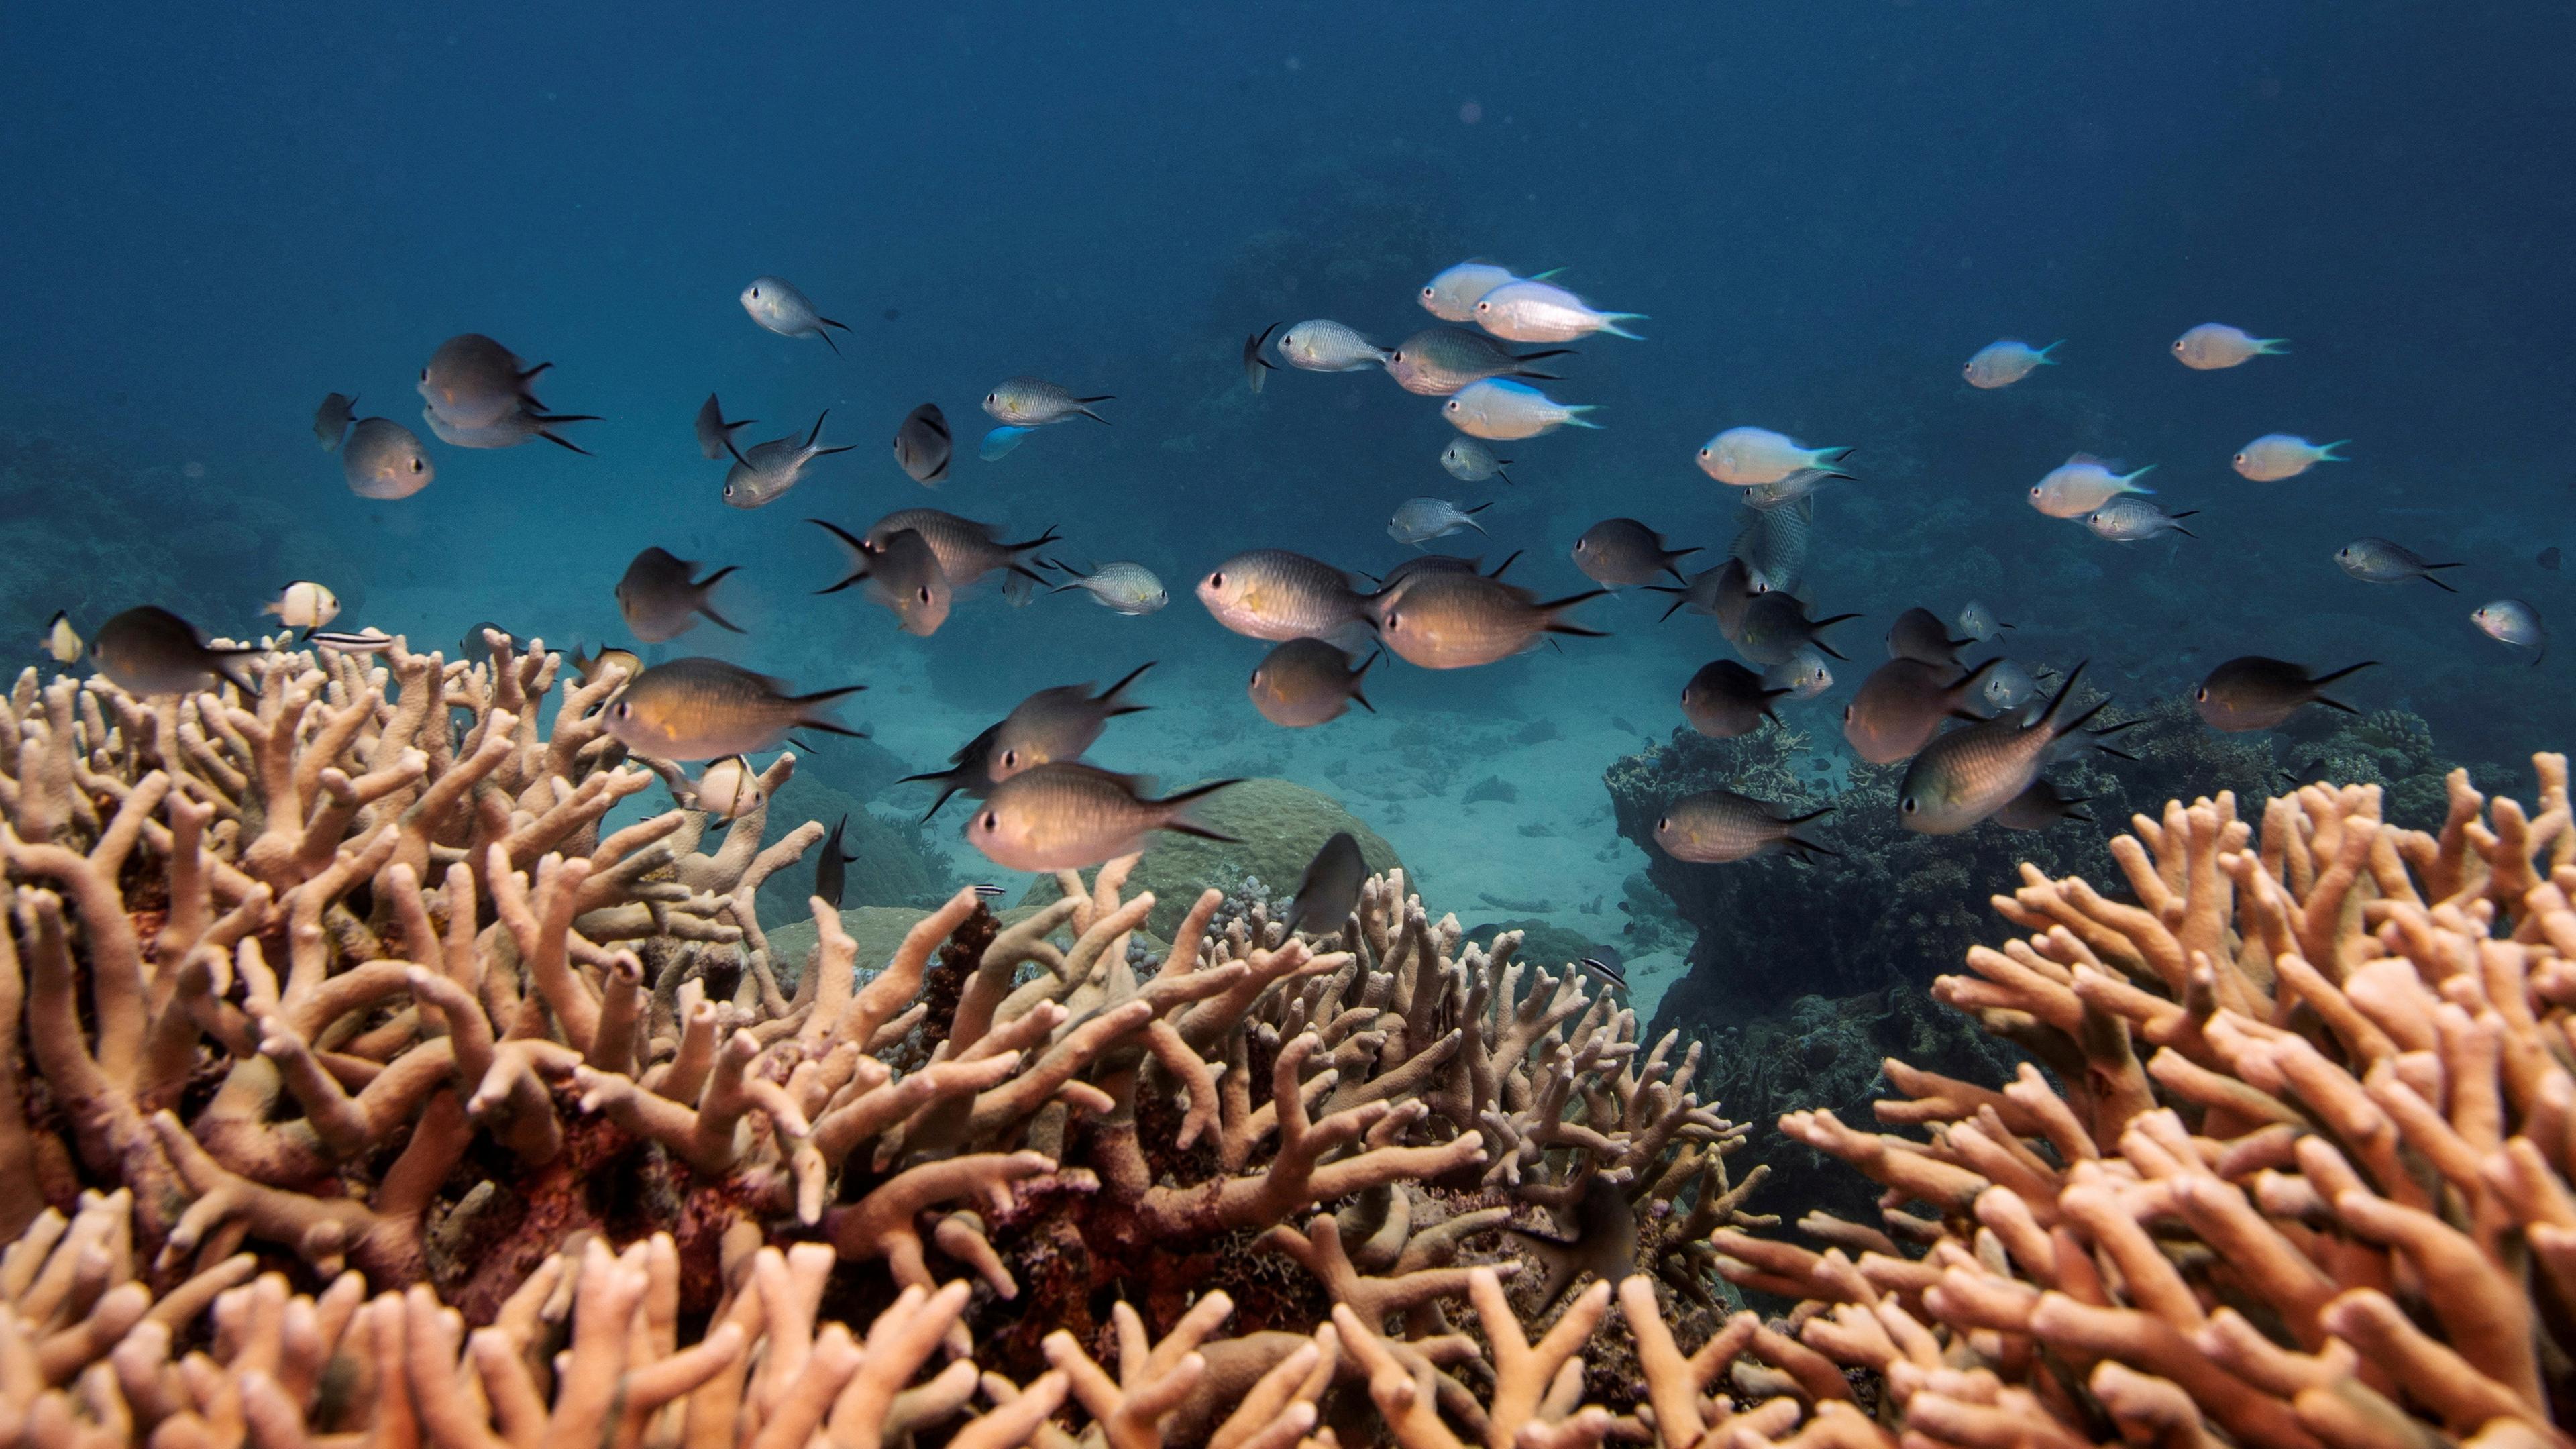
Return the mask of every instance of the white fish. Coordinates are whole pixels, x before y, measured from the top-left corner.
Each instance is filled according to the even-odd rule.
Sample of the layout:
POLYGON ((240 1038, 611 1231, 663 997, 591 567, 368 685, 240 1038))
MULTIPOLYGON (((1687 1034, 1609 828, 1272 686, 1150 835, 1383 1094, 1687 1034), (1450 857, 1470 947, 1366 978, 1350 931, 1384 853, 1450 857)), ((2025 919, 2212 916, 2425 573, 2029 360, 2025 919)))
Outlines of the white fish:
POLYGON ((1492 450, 1474 438, 1460 437, 1452 441, 1441 453, 1440 462, 1445 471, 1461 481, 1478 482, 1490 477, 1501 477, 1507 484, 1513 482, 1503 470, 1513 461, 1497 457, 1492 450))
POLYGON ((819 415, 807 439, 800 443, 791 436, 759 444, 746 453, 737 452, 723 486, 722 499, 730 506, 746 509, 762 507, 796 486, 806 465, 818 457, 851 450, 851 446, 818 447, 819 432, 829 410, 819 415))
POLYGON ((2545 628, 2537 611, 2527 603, 2512 599, 2501 599, 2480 607, 2472 613, 2472 622, 2486 635, 2510 646, 2536 649, 2532 667, 2538 667, 2545 657, 2548 639, 2545 628))
POLYGON ((2152 494, 2155 490, 2138 485, 2135 481, 2156 466, 2151 464, 2125 474, 2114 474, 2112 464, 2088 454, 2076 453, 2027 492, 2033 507, 2053 518, 2077 518, 2093 512, 2121 494, 2152 494))
POLYGON ((1497 287, 1478 299, 1473 309, 1476 322, 1487 332, 1510 341, 1532 343, 1572 341, 1599 332, 1633 340, 1643 340, 1618 324, 1645 319, 1643 313, 1599 311, 1571 292, 1539 280, 1516 280, 1497 287))
POLYGON ((1543 435, 1565 425, 1596 429, 1600 426, 1583 417, 1596 406, 1559 403, 1533 387, 1506 379, 1485 379, 1463 388, 1442 403, 1443 416, 1461 431, 1473 437, 1491 440, 1516 440, 1543 435))
POLYGON ((1471 515, 1490 507, 1490 503, 1463 510, 1450 501, 1428 497, 1418 497, 1401 504, 1391 518, 1387 533, 1398 542, 1419 546, 1430 540, 1469 529, 1485 532, 1471 515))
POLYGON ((2314 445, 2301 436, 2274 433, 2257 438, 2233 455, 2231 467, 2242 476, 2253 481, 2279 481, 2299 475, 2320 461, 2348 461, 2334 449, 2348 445, 2349 439, 2314 445))
POLYGON ((2009 659, 1999 659, 1988 669, 1978 688, 1978 697, 1996 713, 2017 708, 2032 697, 2038 689, 2037 681, 2026 668, 2009 659))
POLYGON ((69 623, 67 611, 58 611, 49 622, 39 647, 44 653, 58 664, 69 665, 76 663, 82 656, 86 644, 69 623))
POLYGON ((262 613, 276 615, 288 629, 317 629, 331 622, 341 612, 341 605, 334 592, 324 585, 310 581, 296 581, 284 586, 278 599, 262 606, 262 613))
POLYGON ((1962 369, 1965 380, 1973 387, 1989 390, 2002 388, 2018 382, 2040 365, 2055 365, 2055 361, 2049 354, 2063 344, 2062 340, 2036 350, 2017 340, 2000 340, 1983 347, 1971 357, 1962 369))
MULTIPOLYGON (((1121 561, 1099 566, 1089 574, 1073 573, 1072 581, 1055 587, 1054 592, 1078 589, 1088 592, 1103 606, 1123 615, 1139 616, 1156 612, 1168 604, 1168 594, 1163 581, 1140 563, 1121 561)), ((1016 573, 1005 584, 1020 578, 1016 573)))
POLYGON ((1105 424, 1109 423, 1087 405, 1112 399, 1114 395, 1076 397, 1060 385, 1033 376, 1016 376, 1001 383, 983 399, 983 409, 999 423, 1032 428, 1066 421, 1079 414, 1105 424))
POLYGON ((841 323, 821 315, 812 302, 794 285, 772 275, 755 278, 738 296, 742 306, 759 326, 778 335, 792 338, 810 335, 820 337, 837 355, 838 347, 825 329, 851 330, 841 323))
POLYGON ((2171 343, 2171 351, 2184 365, 2195 370, 2213 370, 2235 367, 2257 356, 2284 354, 2288 351, 2285 338, 2254 338, 2240 329, 2226 324, 2204 323, 2191 328, 2171 343))
POLYGON ((352 492, 369 499, 390 500, 412 496, 433 481, 435 472, 418 437, 400 424, 379 416, 358 420, 342 447, 344 478, 352 492))
POLYGON ((763 798, 756 773, 742 755, 731 755, 709 763, 696 783, 692 807, 724 820, 733 820, 759 805, 763 798))
POLYGON ((1315 319, 1295 324, 1280 335, 1275 345, 1282 359, 1300 370, 1331 373, 1357 371, 1384 365, 1390 354, 1344 324, 1327 319, 1315 319))
POLYGON ((1832 687, 1835 678, 1821 653, 1811 647, 1801 646, 1788 660, 1766 667, 1761 676, 1765 688, 1789 689, 1791 698, 1803 700, 1816 697, 1832 687))
POLYGON ((2195 538, 2191 531, 2181 527, 2178 520, 2194 515, 2198 510, 2185 510, 2170 514, 2150 500, 2134 497, 2119 497, 2111 500, 2084 516, 2084 524, 2099 537, 2116 542, 2144 541, 2172 532, 2195 538))
POLYGON ((1991 610, 1980 601, 1970 600, 1959 612, 1956 622, 1961 634, 1972 641, 1981 642, 1992 639, 2002 630, 2016 627, 2010 623, 1998 620, 1991 610))
POLYGON ((1782 433, 1746 426, 1728 429, 1712 437, 1698 452, 1698 465, 1714 480, 1738 487, 1778 483, 1803 470, 1823 470, 1831 476, 1851 476, 1832 466, 1841 462, 1855 450, 1849 446, 1807 448, 1782 433))
MULTIPOLYGON (((1457 264, 1437 274, 1419 293, 1419 301, 1425 309, 1444 321, 1469 322, 1474 320, 1474 304, 1492 290, 1522 279, 1501 266, 1471 261, 1457 264)), ((1558 274, 1560 268, 1538 274, 1529 280, 1543 280, 1558 274)))

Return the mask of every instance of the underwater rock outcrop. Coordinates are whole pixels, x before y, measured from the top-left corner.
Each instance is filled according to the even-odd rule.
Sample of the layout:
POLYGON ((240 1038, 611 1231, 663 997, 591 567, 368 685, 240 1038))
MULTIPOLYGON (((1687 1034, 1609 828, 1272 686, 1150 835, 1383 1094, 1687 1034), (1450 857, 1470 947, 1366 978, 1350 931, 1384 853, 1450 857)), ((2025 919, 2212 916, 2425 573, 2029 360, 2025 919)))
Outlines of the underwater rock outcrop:
MULTIPOLYGON (((1877 1222, 1810 1215, 1800 1225, 1812 1244, 1720 1230, 1731 1279, 1804 1302, 1790 1318, 1825 1370, 1867 1370, 1886 1395, 1876 1422, 1843 1412, 1829 1438, 1841 1445, 2268 1444, 2370 1449, 2409 1444, 2559 1445, 2576 1393, 2565 1336, 2576 1304, 2576 1094, 2568 1030, 2576 1021, 2576 855, 2565 756, 2537 755, 2537 809, 2485 797, 2455 770, 2437 833, 2389 824, 2381 787, 2309 785, 2242 820, 2232 794, 2168 805, 2109 846, 2132 902, 2032 867, 1993 907, 2025 935, 1967 953, 1968 974, 1941 977, 1934 995, 2037 1058, 1999 1091, 1890 1059, 1875 1132, 1832 1111, 1790 1113, 1782 1130, 1856 1167, 1883 1190, 1877 1222)), ((1821 1412, 1834 1383, 1814 1374, 1821 1412)))
MULTIPOLYGON (((653 781, 601 727, 617 677, 557 692, 561 656, 500 649, 485 663, 274 652, 255 661, 256 691, 135 698, 100 680, 21 678, 0 711, 0 861, 10 892, 0 951, 0 1240, 0 1443, 288 1444, 348 1431, 478 1448, 549 1440, 802 1444, 818 1427, 858 1444, 975 1414, 957 1443, 1065 1445, 1049 1415, 1094 1422, 1119 1444, 1288 1442, 1322 1422, 1374 1439, 1371 1402, 1408 1444, 1511 1430, 1590 1443, 1637 1404, 1631 1351, 1649 1380, 1721 1370, 1750 1339, 1692 1362, 1654 1346, 1719 1331, 1713 1231, 1767 1223, 1741 1210, 1763 1173, 1730 1170, 1749 1134, 1692 1093, 1698 1049, 1656 1040, 1573 969, 1533 970, 1510 932, 1481 949, 1384 874, 1332 936, 1292 938, 1257 902, 1217 927, 1220 890, 1195 892, 1160 961, 1122 949, 1157 906, 1125 857, 1008 927, 963 889, 863 961, 837 912, 814 910, 812 959, 785 970, 752 902, 823 834, 811 821, 768 841, 766 802, 708 848, 704 817, 678 809, 609 831, 609 810, 653 781), (1629 1324, 1579 1364, 1617 1281, 1629 1324)), ((770 803, 796 764, 785 755, 761 776, 770 803)))

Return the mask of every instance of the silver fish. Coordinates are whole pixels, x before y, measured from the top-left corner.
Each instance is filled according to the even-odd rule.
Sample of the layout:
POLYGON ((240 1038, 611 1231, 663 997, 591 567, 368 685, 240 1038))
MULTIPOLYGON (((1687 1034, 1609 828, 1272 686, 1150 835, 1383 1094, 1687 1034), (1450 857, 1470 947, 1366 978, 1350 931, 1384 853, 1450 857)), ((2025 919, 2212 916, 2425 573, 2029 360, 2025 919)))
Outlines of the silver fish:
POLYGON ((1422 396, 1447 396, 1471 383, 1493 377, 1516 377, 1558 381, 1557 375, 1535 370, 1526 364, 1551 357, 1571 355, 1571 349, 1553 348, 1519 355, 1480 333, 1454 327, 1433 327, 1409 336, 1386 356, 1385 369, 1404 390, 1422 396))
POLYGON ((417 388, 431 412, 450 427, 468 431, 493 427, 524 411, 544 411, 529 387, 533 379, 552 365, 546 362, 525 368, 516 354, 487 335, 467 333, 443 342, 422 370, 417 388))
POLYGON ((711 461, 725 458, 732 452, 731 433, 758 420, 746 418, 728 421, 724 418, 718 396, 712 393, 698 411, 694 420, 695 437, 704 457, 711 461))
POLYGON ((1059 564, 1054 565, 1073 575, 1070 582, 1054 586, 1053 593, 1076 589, 1087 592, 1101 605, 1120 614, 1137 616, 1154 613, 1168 604, 1168 593, 1161 579, 1140 564, 1121 561, 1099 566, 1086 575, 1059 564))
POLYGON ((2179 533, 2186 537, 2198 537, 2180 525, 2179 520, 2195 515, 2198 510, 2184 510, 2170 514, 2151 501, 2135 497, 2119 497, 2103 504, 2084 516, 2085 525, 2098 536, 2110 541, 2129 542, 2148 540, 2169 533, 2179 533))
POLYGON ((318 443, 325 452, 337 449, 354 420, 354 405, 357 395, 345 395, 333 392, 326 395, 316 410, 313 428, 318 443))
POLYGON ((800 695, 790 694, 785 682, 718 660, 692 657, 658 664, 631 678, 608 708, 607 731, 638 754, 673 761, 703 760, 775 750, 792 729, 813 729, 853 737, 862 735, 821 713, 821 707, 866 687, 848 686, 800 695))
POLYGON ((812 302, 794 285, 774 276, 761 276, 745 286, 738 299, 756 324, 777 335, 793 338, 811 335, 821 338, 837 354, 838 348, 826 329, 849 330, 844 324, 821 315, 812 302))
POLYGON ((904 472, 916 482, 935 487, 948 478, 954 448, 953 439, 943 414, 936 404, 926 402, 913 409, 900 424, 892 445, 895 458, 904 472))
POLYGON ((817 458, 852 450, 850 445, 818 447, 819 432, 829 410, 819 415, 807 438, 801 442, 789 436, 756 445, 746 453, 737 451, 722 488, 722 499, 730 506, 744 509, 761 508, 795 487, 801 480, 804 469, 817 458))
POLYGON ((1379 655, 1375 652, 1353 669, 1348 654, 1333 644, 1318 638, 1303 637, 1281 641, 1254 669, 1248 684, 1248 695, 1263 718, 1284 727, 1299 728, 1323 724, 1341 716, 1352 702, 1374 713, 1374 707, 1362 694, 1362 680, 1379 655))
POLYGON ((2008 659, 1998 659, 1989 669, 1979 690, 1979 697, 1990 710, 1997 713, 2018 708, 2037 692, 2038 682, 2026 668, 2008 659))
POLYGON ((898 529, 875 540, 868 551, 865 572, 870 599, 894 613, 903 631, 921 638, 934 634, 951 611, 954 591, 933 545, 916 529, 898 529))
POLYGON ((1686 584, 1689 580, 1676 566, 1681 559, 1702 550, 1697 547, 1669 549, 1662 535, 1636 518, 1612 517, 1591 525, 1574 543, 1571 555, 1579 570, 1597 583, 1617 587, 1647 584, 1665 573, 1686 584))
POLYGON ((2365 537, 2344 546, 2334 556, 2339 568, 2354 578, 2371 583, 2400 583, 2417 577, 2448 592, 2458 592, 2455 588, 2436 576, 2433 571, 2461 567, 2457 562, 2431 563, 2402 546, 2381 538, 2365 537))
POLYGON ((714 610, 710 597, 718 581, 736 570, 731 564, 698 581, 691 580, 697 566, 657 546, 644 549, 631 562, 614 590, 621 614, 636 639, 648 643, 666 642, 690 630, 700 614, 730 632, 745 632, 714 610))
POLYGON ((1353 589, 1343 571, 1308 557, 1284 550, 1260 549, 1234 555, 1201 579, 1195 592, 1214 619, 1229 630, 1257 639, 1365 637, 1370 601, 1353 589))
POLYGON ((1237 840, 1199 824, 1186 814, 1187 806, 1239 781, 1217 780, 1159 799, 1145 798, 1146 781, 1077 762, 1057 762, 1038 766, 996 784, 967 827, 966 840, 995 863, 1009 869, 1032 871, 1083 869, 1142 848, 1156 830, 1166 830, 1226 842, 1237 840))
POLYGON ((1982 642, 1994 639, 2000 631, 2017 627, 2010 623, 1998 620, 1991 610, 1980 601, 1970 600, 1960 611, 1955 622, 1960 633, 1971 641, 1982 642))
POLYGON ((1279 336, 1275 349, 1290 366, 1307 371, 1332 373, 1357 371, 1385 365, 1390 352, 1374 344, 1345 324, 1321 318, 1294 324, 1279 336))
POLYGON ((1801 581, 1812 542, 1811 512, 1804 504, 1753 509, 1730 545, 1730 554, 1746 563, 1751 584, 1762 591, 1785 591, 1795 589, 1801 581))
POLYGON ((1834 854, 1795 834, 1796 827, 1832 812, 1831 806, 1799 815, 1783 815, 1779 806, 1720 788, 1687 796, 1668 805, 1655 826, 1655 841, 1671 858, 1690 863, 1730 863, 1775 852, 1834 854))
POLYGON ((1791 698, 1802 700, 1815 698, 1833 686, 1834 677, 1821 652, 1811 646, 1802 646, 1786 661, 1765 667, 1761 676, 1766 687, 1788 689, 1791 698))
POLYGON ((370 499, 391 500, 412 496, 434 480, 435 472, 418 437, 400 424, 379 416, 358 420, 342 448, 344 479, 353 493, 370 499))
POLYGON ((1388 535, 1399 542, 1419 546, 1433 539, 1470 529, 1483 533, 1483 528, 1470 516, 1490 507, 1490 503, 1463 510, 1448 500, 1422 497, 1408 500, 1395 511, 1388 526, 1388 535))
POLYGON ((2546 631, 2538 611, 2522 600, 2500 599, 2482 606, 2472 613, 2472 621, 2483 633, 2507 645, 2536 649, 2531 666, 2537 668, 2545 657, 2548 640, 2546 631))
POLYGON ((1491 449, 1477 439, 1462 436, 1453 440, 1441 453, 1440 462, 1445 471, 1461 481, 1478 482, 1490 477, 1500 477, 1508 484, 1513 482, 1503 470, 1513 461, 1497 457, 1491 449))
POLYGON ((1020 376, 1007 379, 988 394, 982 403, 986 413, 1002 424, 1032 428, 1066 421, 1076 416, 1085 416, 1107 425, 1108 421, 1092 410, 1089 404, 1114 399, 1114 395, 1077 397, 1061 386, 1037 377, 1020 376))
POLYGON ((989 778, 997 784, 1038 765, 1080 758, 1104 731, 1108 720, 1150 708, 1130 700, 1126 691, 1154 664, 1150 661, 1095 695, 1092 682, 1043 688, 1029 695, 1001 721, 989 745, 989 778))

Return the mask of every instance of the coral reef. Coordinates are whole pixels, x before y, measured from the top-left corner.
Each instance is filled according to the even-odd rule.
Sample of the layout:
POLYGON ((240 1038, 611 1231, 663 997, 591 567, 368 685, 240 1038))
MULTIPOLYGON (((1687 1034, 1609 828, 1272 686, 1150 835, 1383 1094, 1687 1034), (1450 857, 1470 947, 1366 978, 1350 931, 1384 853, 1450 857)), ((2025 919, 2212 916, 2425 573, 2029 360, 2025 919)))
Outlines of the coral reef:
POLYGON ((1858 1168, 1883 1189, 1881 1225, 1813 1214, 1800 1225, 1823 1250, 1723 1229, 1724 1272, 1740 1284, 1798 1299, 1797 1337, 1827 1368, 1868 1370, 1885 1396, 1877 1421, 1816 1419, 1796 1437, 1888 1445, 2270 1444, 2365 1449, 2450 1442, 2522 1446, 2567 1443, 2557 1426, 2576 1402, 2564 1337, 2576 1302, 2576 1077, 2568 1069, 2576 992, 2576 855, 2564 756, 2540 755, 2538 810, 2483 795, 2455 770, 2438 834, 2388 824, 2379 786, 2306 786, 2243 821, 2229 793, 2139 817, 2109 848, 2134 904, 2032 867, 1993 907, 2027 935, 1967 953, 1970 974, 1941 977, 1934 995, 2039 1060, 1998 1091, 1890 1060, 1875 1133, 1827 1111, 1790 1113, 1782 1130, 1858 1168))
MULTIPOLYGON (((1700 1052, 1639 1025, 1574 970, 1532 970, 1509 931, 1481 949, 1388 874, 1371 879, 1351 920, 1324 938, 1291 937, 1258 901, 1216 929, 1221 890, 1196 891, 1159 961, 1123 949, 1157 907, 1124 857, 1006 926, 966 889, 901 928, 859 911, 879 945, 866 970, 841 915, 813 902, 811 959, 783 963, 752 902, 823 833, 812 821, 767 842, 767 802, 710 845, 704 816, 676 809, 609 831, 609 811, 653 781, 601 728, 617 677, 555 694, 562 659, 535 646, 462 665, 395 647, 379 660, 275 650, 255 662, 256 691, 134 698, 102 680, 22 678, 0 711, 0 861, 11 890, 0 970, 0 1232, 20 1237, 0 1266, 1 1442, 281 1442, 349 1432, 532 1446, 550 1435, 799 1445, 819 1428, 861 1444, 988 1406, 958 1437, 1063 1445, 1059 1411, 1121 1444, 1223 1442, 1328 1423, 1374 1438, 1358 1383, 1402 1436, 1542 1429, 1587 1441, 1637 1408, 1631 1353, 1714 1327, 1727 1297, 1711 1243, 1763 1177, 1728 1167, 1749 1136, 1692 1094, 1700 1052), (1626 1280, 1630 1332, 1595 1340, 1614 1280, 1626 1280), (1477 1329, 1453 1329, 1448 1302, 1465 1297, 1477 1329)), ((772 803, 796 765, 784 755, 760 777, 772 803)))

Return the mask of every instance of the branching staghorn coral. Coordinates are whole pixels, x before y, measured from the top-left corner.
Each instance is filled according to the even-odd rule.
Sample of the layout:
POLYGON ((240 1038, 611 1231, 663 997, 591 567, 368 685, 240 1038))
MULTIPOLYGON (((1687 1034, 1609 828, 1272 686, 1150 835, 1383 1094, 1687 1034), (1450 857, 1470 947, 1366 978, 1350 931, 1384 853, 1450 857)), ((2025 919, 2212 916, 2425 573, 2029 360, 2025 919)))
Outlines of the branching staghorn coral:
POLYGON ((2538 755, 2539 810, 2485 798, 2454 772, 2447 821, 2430 835, 2384 824, 2377 786, 2309 787, 2267 803, 2258 829, 2227 794, 2140 818, 2112 847, 2136 904, 2026 868, 2022 888, 1993 904, 2027 936, 1968 954, 1969 975, 1942 977, 1935 993, 2043 1062, 1998 1091, 1886 1063, 1900 1097, 1877 1104, 1885 1133, 1799 1112, 1781 1126, 1881 1182, 1887 1229, 1826 1218, 1801 1223, 1823 1250, 1720 1229, 1724 1271, 1738 1283, 1798 1299, 1797 1344, 1831 1367, 1871 1370, 1886 1391, 1879 1419, 1815 1417, 1780 1439, 1943 1446, 2238 1443, 2360 1449, 2465 1441, 2497 1447, 2561 1444, 2575 1384, 2564 1347, 2576 1298, 2576 1038, 2576 853, 2564 756, 2538 755))
MULTIPOLYGON (((1716 1305, 1714 1230, 1765 1223, 1740 1209, 1762 1174, 1728 1172, 1748 1133, 1690 1095, 1698 1051, 1636 1041, 1636 1019, 1572 970, 1532 971, 1509 933, 1487 953, 1383 877, 1336 934, 1298 939, 1260 912, 1212 930, 1220 893, 1205 891, 1161 961, 1126 951, 1154 898, 1123 895, 1130 857, 1007 926, 966 890, 920 920, 888 960, 870 962, 820 902, 811 960, 777 963, 752 909, 757 887, 820 837, 810 823, 765 844, 765 805, 707 847, 708 818, 683 808, 610 831, 608 812, 671 766, 630 761, 599 725, 616 678, 566 691, 537 731, 560 661, 501 646, 487 665, 272 652, 253 666, 258 690, 136 699, 101 681, 21 679, 0 721, 0 842, 10 916, 0 950, 0 1225, 31 1242, 116 1216, 113 1284, 176 1295, 171 1330, 254 1273, 263 1305, 301 1282, 350 1364, 403 1359, 416 1430, 450 1442, 667 1434, 671 1404, 753 1363, 756 1436, 801 1443, 862 1391, 919 1416, 977 1394, 1019 1437, 1060 1438, 1059 1412, 1125 1441, 1287 1444, 1363 1399, 1330 1317, 1337 1309, 1436 1379, 1439 1411, 1482 1433, 1483 1350, 1447 1322, 1447 1303, 1508 1282, 1542 1321, 1591 1278, 1647 1273, 1684 1318, 1716 1305), (553 1390, 533 1302, 582 1331, 574 1282, 610 1323, 641 1313, 616 1410, 553 1390), (874 1348, 817 1313, 859 1317, 893 1304, 932 1346, 888 1389, 859 1364, 874 1348), (783 1352, 820 1365, 786 1382, 769 1365, 783 1352), (684 1351, 672 1323, 713 1325, 684 1351)), ((322 1375, 262 1388, 216 1357, 236 1399, 211 1442, 330 1433, 356 1421, 322 1375)), ((195 1409, 168 1395, 121 1409, 99 1394, 66 1403, 80 1434, 149 1433, 195 1409)), ((110 1353, 134 1327, 111 1316, 76 1340, 110 1353)), ((53 1302, 27 1331, 50 1343, 76 1323, 53 1302)), ((1622 1406, 1634 1396, 1606 1365, 1591 1386, 1622 1406)), ((784 756, 760 780, 766 802, 794 767, 784 756)))

